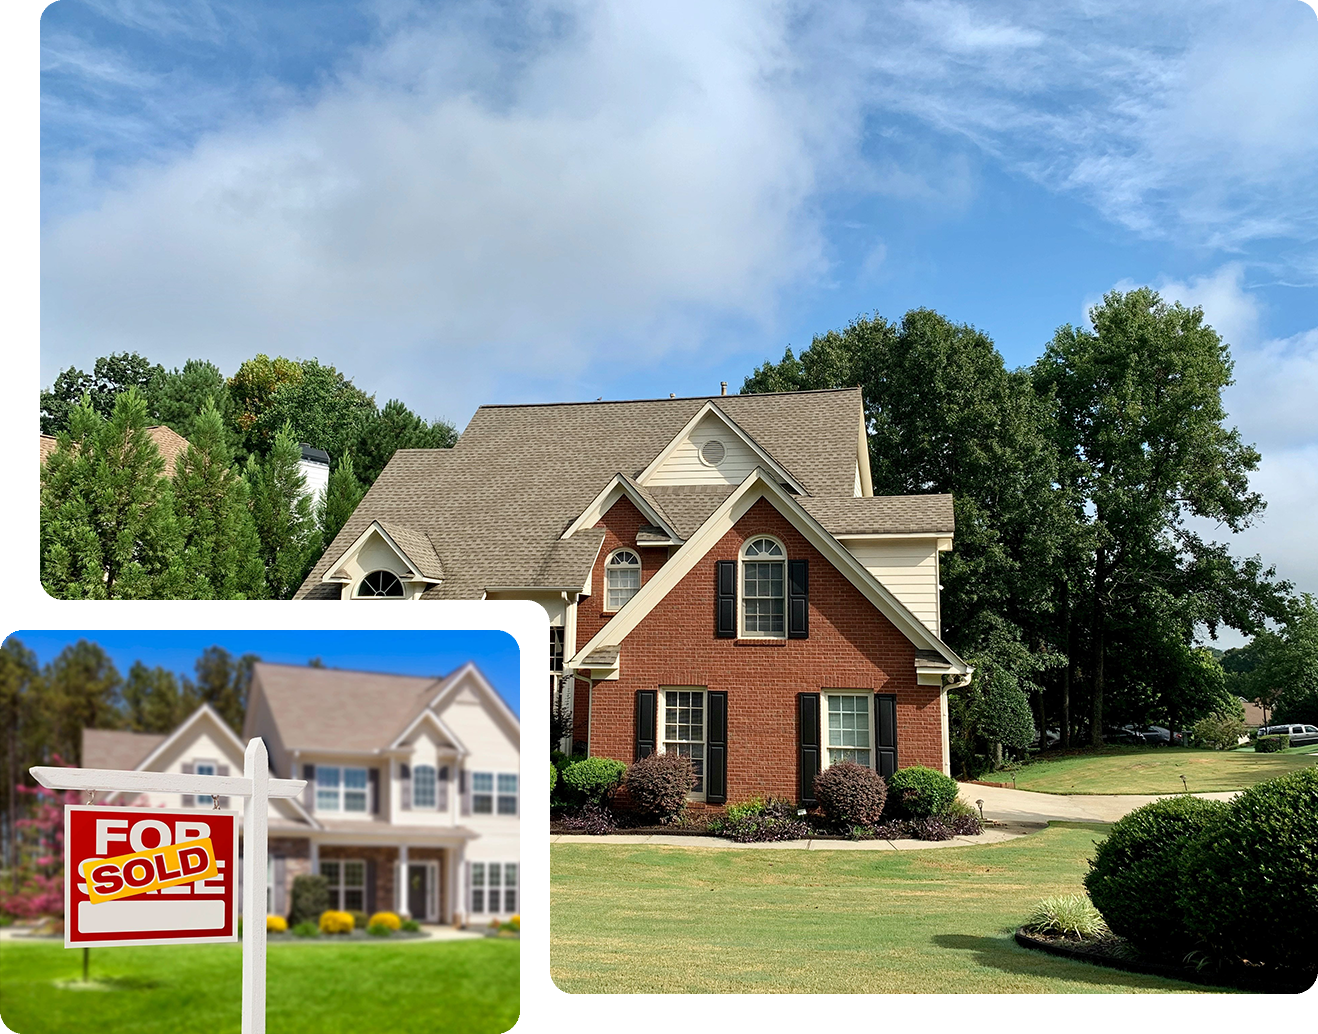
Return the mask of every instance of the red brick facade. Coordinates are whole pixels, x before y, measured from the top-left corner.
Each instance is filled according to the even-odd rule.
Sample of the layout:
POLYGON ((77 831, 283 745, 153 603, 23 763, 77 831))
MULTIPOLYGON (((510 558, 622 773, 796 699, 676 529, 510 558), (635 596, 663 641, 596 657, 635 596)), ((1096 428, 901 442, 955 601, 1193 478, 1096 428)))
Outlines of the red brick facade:
MULTIPOLYGON (((588 741, 590 754, 634 761, 635 692, 673 686, 695 686, 728 693, 728 742, 727 787, 729 803, 764 794, 796 799, 798 784, 797 694, 828 689, 855 689, 896 694, 899 767, 920 764, 942 771, 943 753, 939 687, 916 685, 913 644, 766 500, 759 500, 638 625, 622 644, 620 680, 598 682, 587 692, 583 681, 578 683, 575 738, 588 741), (790 559, 809 559, 809 637, 805 639, 720 639, 715 637, 715 561, 736 560, 745 541, 765 533, 781 540, 790 559)), ((593 578, 595 595, 578 605, 578 648, 601 627, 602 565, 609 551, 627 540, 643 520, 629 501, 621 500, 602 519, 608 533, 593 578)), ((654 573, 645 554, 661 557, 659 549, 641 551, 646 580, 654 573)))

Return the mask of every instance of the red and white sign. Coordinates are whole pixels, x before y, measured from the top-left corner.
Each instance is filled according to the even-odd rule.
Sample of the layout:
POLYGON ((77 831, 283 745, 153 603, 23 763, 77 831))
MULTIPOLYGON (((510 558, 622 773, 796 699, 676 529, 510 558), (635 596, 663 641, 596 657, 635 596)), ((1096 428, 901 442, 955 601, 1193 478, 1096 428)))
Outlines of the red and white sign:
POLYGON ((72 806, 65 808, 65 947, 234 942, 237 938, 238 824, 235 812, 196 809, 178 810, 114 807, 72 806))

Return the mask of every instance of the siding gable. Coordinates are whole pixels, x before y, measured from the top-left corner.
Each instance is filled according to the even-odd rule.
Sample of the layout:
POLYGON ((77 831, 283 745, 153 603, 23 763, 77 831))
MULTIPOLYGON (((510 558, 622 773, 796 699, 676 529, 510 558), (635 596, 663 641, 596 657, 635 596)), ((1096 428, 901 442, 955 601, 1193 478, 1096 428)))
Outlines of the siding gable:
POLYGON ((647 486, 668 486, 701 484, 738 485, 763 463, 753 450, 720 418, 711 413, 701 419, 691 431, 650 475, 645 482, 647 486), (701 451, 710 440, 716 440, 722 444, 725 452, 724 458, 716 466, 701 460, 701 451))
POLYGON ((937 538, 905 539, 881 540, 843 539, 842 543, 880 583, 892 593, 927 628, 936 635, 941 635, 939 626, 937 538))

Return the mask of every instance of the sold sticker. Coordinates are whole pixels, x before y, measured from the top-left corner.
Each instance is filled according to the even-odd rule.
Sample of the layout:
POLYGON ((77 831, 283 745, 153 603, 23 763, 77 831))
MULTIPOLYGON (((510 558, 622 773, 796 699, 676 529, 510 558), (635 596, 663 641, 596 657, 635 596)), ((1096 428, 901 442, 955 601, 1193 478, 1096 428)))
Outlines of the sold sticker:
POLYGON ((216 857, 211 840, 207 837, 104 859, 87 859, 80 864, 79 871, 86 883, 88 898, 95 904, 209 879, 217 875, 216 857))

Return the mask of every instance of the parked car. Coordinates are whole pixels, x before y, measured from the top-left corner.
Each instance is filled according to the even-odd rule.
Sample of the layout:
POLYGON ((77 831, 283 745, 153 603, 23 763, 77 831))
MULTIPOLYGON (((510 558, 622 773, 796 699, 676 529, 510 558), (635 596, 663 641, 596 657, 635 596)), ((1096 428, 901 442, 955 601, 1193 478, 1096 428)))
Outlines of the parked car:
POLYGON ((1184 741, 1184 735, 1180 732, 1173 732, 1165 727, 1157 726, 1150 726, 1142 730, 1147 742, 1155 742, 1165 745, 1170 744, 1181 745, 1184 741))
POLYGON ((1291 746, 1300 746, 1318 743, 1318 726, 1303 724, 1286 724, 1262 727, 1258 731, 1258 736, 1273 735, 1289 735, 1291 746))

